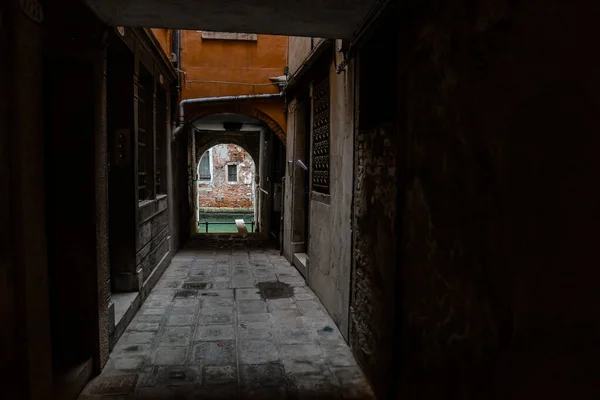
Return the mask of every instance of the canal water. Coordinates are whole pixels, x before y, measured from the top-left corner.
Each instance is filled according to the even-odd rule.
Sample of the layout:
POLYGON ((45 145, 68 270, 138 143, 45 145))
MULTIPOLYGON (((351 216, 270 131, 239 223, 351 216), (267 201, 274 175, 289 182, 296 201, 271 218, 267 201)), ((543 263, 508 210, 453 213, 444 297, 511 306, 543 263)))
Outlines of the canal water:
POLYGON ((209 221, 208 229, 208 233, 233 233, 237 232, 237 228, 235 224, 235 219, 243 219, 246 225, 248 232, 254 232, 250 222, 254 222, 254 217, 253 213, 229 213, 225 214, 215 213, 200 213, 199 217, 198 232, 201 233, 206 233, 206 227, 205 223, 209 221))

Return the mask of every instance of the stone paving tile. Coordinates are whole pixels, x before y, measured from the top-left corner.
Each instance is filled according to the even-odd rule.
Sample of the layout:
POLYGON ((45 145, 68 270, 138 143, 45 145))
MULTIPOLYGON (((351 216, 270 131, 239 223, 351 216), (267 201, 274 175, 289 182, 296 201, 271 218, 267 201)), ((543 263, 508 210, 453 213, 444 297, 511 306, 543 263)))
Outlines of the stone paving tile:
POLYGON ((307 344, 298 344, 294 345, 282 346, 282 359, 305 361, 313 361, 317 362, 323 358, 323 353, 319 345, 312 343, 307 344))
POLYGON ((199 326, 196 330, 195 341, 227 341, 234 340, 234 330, 232 325, 209 325, 205 326, 199 326))
POLYGON ((156 332, 135 332, 127 330, 123 335, 119 341, 119 344, 151 344, 155 340, 156 336, 156 332))
POLYGON ((206 307, 224 307, 233 308, 234 302, 232 298, 226 297, 217 296, 215 297, 207 297, 203 298, 203 306, 206 307))
POLYGON ((113 350, 111 354, 111 358, 125 357, 134 356, 145 356, 149 354, 151 350, 151 346, 142 344, 124 344, 120 342, 113 350))
POLYGON ((233 324, 233 314, 228 314, 226 315, 201 315, 198 324, 201 325, 214 325, 233 324))
POLYGON ((213 342, 200 342, 194 345, 192 361, 195 364, 211 366, 227 365, 235 365, 236 359, 235 341, 215 341, 213 342))
POLYGON ((142 356, 127 356, 125 357, 121 357, 111 358, 107 364, 106 368, 122 371, 140 371, 143 367, 146 361, 146 357, 142 356))
POLYGON ((273 324, 269 318, 268 319, 268 314, 248 314, 248 316, 255 316, 260 317, 263 315, 267 316, 267 318, 260 320, 252 321, 254 320, 245 320, 239 321, 238 326, 238 337, 243 340, 246 339, 269 339, 273 338, 274 334, 273 329, 273 324))
POLYGON ((192 331, 192 327, 167 327, 163 333, 160 341, 159 346, 188 346, 191 341, 192 331))
POLYGON ((131 324, 129 328, 127 329, 130 331, 156 331, 160 328, 160 323, 158 322, 136 322, 138 323, 131 324))
POLYGON ((248 388, 265 387, 280 387, 287 388, 289 384, 282 364, 278 362, 271 362, 260 364, 242 365, 241 370, 241 385, 248 388))
POLYGON ((239 359, 242 364, 259 364, 278 361, 280 357, 276 346, 274 342, 266 340, 242 340, 240 343, 239 359))
MULTIPOLYGON (((324 398, 331 399, 375 399, 371 389, 339 331, 315 294, 307 286, 300 274, 276 250, 235 249, 210 250, 185 249, 176 255, 138 313, 116 345, 102 373, 94 382, 113 379, 116 374, 127 374, 138 377, 135 392, 122 397, 102 397, 102 400, 131 399, 282 399, 324 398)), ((92 399, 84 393, 81 398, 92 399)))
POLYGON ((163 346, 157 348, 153 361, 153 365, 181 365, 185 363, 187 359, 188 351, 188 347, 179 347, 163 346))
POLYGON ((171 386, 200 385, 202 382, 202 377, 201 368, 186 366, 168 366, 160 367, 154 366, 151 371, 139 386, 171 386))
POLYGON ((169 326, 180 326, 193 325, 196 318, 196 315, 192 313, 185 313, 183 314, 174 314, 169 316, 166 321, 166 325, 169 326))
POLYGON ((255 314, 266 313, 267 309, 266 304, 264 300, 241 300, 237 302, 237 309, 238 313, 243 314, 255 314))
POLYGON ((235 292, 235 296, 237 300, 259 300, 261 299, 261 295, 259 290, 255 288, 251 289, 236 289, 235 292))

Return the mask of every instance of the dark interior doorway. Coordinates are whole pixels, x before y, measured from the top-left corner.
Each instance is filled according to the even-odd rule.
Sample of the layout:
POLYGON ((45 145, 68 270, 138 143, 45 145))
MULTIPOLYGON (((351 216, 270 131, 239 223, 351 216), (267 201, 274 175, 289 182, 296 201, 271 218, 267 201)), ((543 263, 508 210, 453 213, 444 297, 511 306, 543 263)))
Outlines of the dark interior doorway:
POLYGON ((97 296, 95 202, 94 170, 94 110, 95 106, 94 71, 91 63, 71 57, 67 63, 64 57, 47 56, 44 60, 45 181, 46 231, 40 238, 47 237, 52 360, 57 399, 77 390, 77 382, 72 382, 68 377, 74 375, 80 377, 84 384, 91 372, 92 360, 97 345, 98 309, 97 296), (76 101, 65 93, 76 94, 76 101))

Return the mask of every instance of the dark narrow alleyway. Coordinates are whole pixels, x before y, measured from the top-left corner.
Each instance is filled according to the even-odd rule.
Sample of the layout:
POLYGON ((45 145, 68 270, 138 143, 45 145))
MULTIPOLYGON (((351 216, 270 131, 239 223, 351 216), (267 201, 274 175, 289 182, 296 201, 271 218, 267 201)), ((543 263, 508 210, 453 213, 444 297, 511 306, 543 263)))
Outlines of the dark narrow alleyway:
POLYGON ((266 399, 278 398, 321 398, 328 399, 373 398, 372 393, 343 338, 322 305, 296 270, 275 250, 237 248, 201 250, 191 245, 174 257, 171 264, 115 347, 102 374, 90 383, 79 398, 86 399, 249 398, 266 399))
POLYGON ((0 328, 0 400, 272 399, 509 400, 600 399, 600 303, 597 260, 600 191, 596 190, 600 166, 600 64, 595 57, 600 2, 545 0, 522 1, 270 0, 10 0, 0 2, 0 328), (227 217, 229 232, 216 231, 217 213, 227 217), (214 145, 234 145, 222 153, 207 153, 214 145))

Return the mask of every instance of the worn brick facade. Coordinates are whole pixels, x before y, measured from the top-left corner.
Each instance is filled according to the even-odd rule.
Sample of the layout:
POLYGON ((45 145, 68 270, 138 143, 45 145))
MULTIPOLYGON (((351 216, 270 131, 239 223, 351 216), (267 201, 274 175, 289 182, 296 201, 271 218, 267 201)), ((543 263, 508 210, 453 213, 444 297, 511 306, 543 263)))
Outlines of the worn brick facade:
POLYGON ((394 328, 397 309, 396 298, 399 289, 397 285, 397 242, 399 237, 398 218, 398 196, 402 193, 398 187, 398 178, 402 175, 399 156, 399 137, 396 118, 397 96, 397 54, 388 50, 396 46, 395 26, 388 21, 379 27, 357 61, 359 65, 358 83, 359 87, 357 110, 358 124, 355 142, 355 172, 353 222, 354 227, 353 250, 350 343, 356 357, 380 398, 388 398, 390 384, 393 380, 394 348, 394 328), (388 67, 385 71, 381 71, 381 64, 388 67))
POLYGON ((393 138, 393 126, 387 125, 359 133, 357 141, 354 222, 355 226, 353 261, 353 283, 351 304, 350 343, 359 361, 377 389, 382 393, 383 389, 390 377, 389 370, 381 369, 381 365, 391 365, 393 332, 389 327, 394 319, 395 269, 390 267, 396 263, 396 226, 395 222, 397 213, 396 200, 397 193, 396 178, 396 165, 397 161, 396 148, 393 138))
MULTIPOLYGON (((221 144, 213 147, 206 152, 210 152, 210 160, 211 180, 198 179, 198 203, 199 207, 231 208, 252 208, 254 203, 254 177, 255 165, 253 160, 249 153, 240 146, 233 144, 221 144), (231 165, 236 166, 237 181, 233 182, 229 181, 228 170, 231 165)), ((207 153, 202 157, 207 157, 207 153)))

